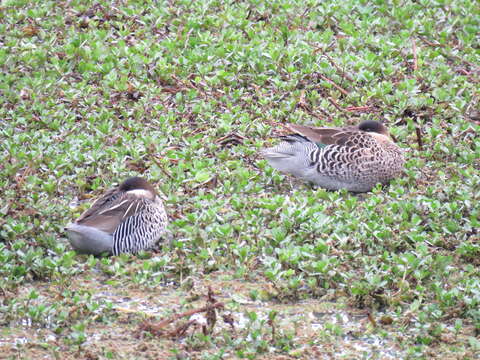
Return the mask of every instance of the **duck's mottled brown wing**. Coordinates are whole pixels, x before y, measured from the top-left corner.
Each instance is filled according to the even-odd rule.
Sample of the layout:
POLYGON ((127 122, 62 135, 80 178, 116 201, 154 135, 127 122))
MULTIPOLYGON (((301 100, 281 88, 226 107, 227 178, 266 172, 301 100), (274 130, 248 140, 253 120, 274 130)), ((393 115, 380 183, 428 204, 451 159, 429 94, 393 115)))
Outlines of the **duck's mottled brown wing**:
POLYGON ((99 212, 103 209, 108 207, 110 203, 114 201, 119 195, 118 188, 112 188, 107 191, 103 196, 95 200, 91 207, 84 212, 75 222, 80 223, 99 212))
POLYGON ((301 135, 305 137, 311 141, 319 145, 332 145, 349 146, 349 140, 353 138, 357 135, 361 134, 357 127, 331 128, 319 128, 296 124, 287 124, 286 127, 291 131, 297 134, 301 135))
POLYGON ((127 218, 141 211, 143 204, 143 197, 139 197, 131 194, 119 193, 114 189, 108 192, 94 203, 90 209, 88 209, 75 223, 87 226, 91 226, 108 233, 113 233, 120 224, 127 218))

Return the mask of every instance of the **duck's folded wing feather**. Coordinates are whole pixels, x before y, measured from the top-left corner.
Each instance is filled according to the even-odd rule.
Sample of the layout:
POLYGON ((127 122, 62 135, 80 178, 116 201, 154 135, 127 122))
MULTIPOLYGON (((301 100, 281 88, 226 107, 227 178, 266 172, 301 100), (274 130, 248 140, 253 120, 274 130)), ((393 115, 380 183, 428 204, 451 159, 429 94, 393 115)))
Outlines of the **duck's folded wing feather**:
POLYGON ((89 210, 86 211, 76 222, 76 223, 87 226, 91 226, 108 233, 112 234, 125 219, 141 211, 142 207, 142 199, 134 195, 126 194, 116 196, 112 192, 109 197, 105 196, 96 201, 89 210))
POLYGON ((107 191, 103 196, 94 201, 91 207, 84 212, 75 222, 80 223, 89 218, 93 216, 97 213, 103 209, 108 207, 117 197, 118 199, 117 192, 117 188, 112 188, 107 191))
POLYGON ((350 147, 358 147, 360 148, 374 145, 375 141, 369 134, 360 131, 355 127, 333 128, 317 128, 296 124, 288 124, 287 128, 295 133, 303 136, 318 145, 334 145, 350 147))
POLYGON ((303 136, 315 143, 320 143, 326 145, 337 144, 338 141, 345 136, 347 132, 350 132, 355 129, 353 127, 341 128, 319 128, 296 124, 287 124, 286 126, 288 130, 292 131, 292 132, 303 136))

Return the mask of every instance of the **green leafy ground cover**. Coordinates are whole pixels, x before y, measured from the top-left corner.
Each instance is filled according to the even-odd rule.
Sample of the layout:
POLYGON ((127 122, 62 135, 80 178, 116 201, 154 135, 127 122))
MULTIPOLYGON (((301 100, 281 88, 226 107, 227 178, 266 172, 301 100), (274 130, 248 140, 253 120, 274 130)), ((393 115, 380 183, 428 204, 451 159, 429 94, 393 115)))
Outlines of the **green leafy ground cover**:
POLYGON ((480 347, 479 136, 480 8, 476 0, 362 1, 153 1, 7 1, 0 2, 0 183, 2 191, 0 235, 0 353, 7 358, 251 358, 278 359, 297 358, 410 358, 479 359, 480 347), (361 195, 313 189, 271 169, 258 155, 260 147, 272 144, 275 131, 285 122, 330 126, 354 125, 360 119, 380 119, 387 125, 407 156, 405 175, 386 187, 361 195), (74 254, 65 239, 63 227, 86 208, 90 200, 129 175, 147 176, 164 194, 171 221, 172 240, 157 253, 98 259, 74 254), (141 324, 203 305, 207 286, 211 286, 234 320, 234 329, 219 319, 212 334, 190 329, 181 340, 141 331, 141 324))

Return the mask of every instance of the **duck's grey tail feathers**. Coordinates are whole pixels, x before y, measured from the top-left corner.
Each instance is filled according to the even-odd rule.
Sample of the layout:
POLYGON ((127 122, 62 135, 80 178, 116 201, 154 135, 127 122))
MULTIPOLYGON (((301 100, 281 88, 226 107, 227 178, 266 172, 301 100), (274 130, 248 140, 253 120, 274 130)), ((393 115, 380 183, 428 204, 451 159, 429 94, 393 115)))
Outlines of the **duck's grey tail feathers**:
POLYGON ((303 136, 295 134, 282 137, 282 142, 276 146, 262 150, 261 154, 269 163, 273 167, 281 172, 288 173, 301 178, 305 178, 307 174, 311 172, 312 166, 312 158, 319 149, 317 145, 313 143, 303 136))
POLYGON ((72 223, 67 226, 66 229, 70 242, 73 248, 80 253, 84 253, 98 255, 105 253, 110 254, 112 251, 113 239, 112 235, 92 227, 72 223))

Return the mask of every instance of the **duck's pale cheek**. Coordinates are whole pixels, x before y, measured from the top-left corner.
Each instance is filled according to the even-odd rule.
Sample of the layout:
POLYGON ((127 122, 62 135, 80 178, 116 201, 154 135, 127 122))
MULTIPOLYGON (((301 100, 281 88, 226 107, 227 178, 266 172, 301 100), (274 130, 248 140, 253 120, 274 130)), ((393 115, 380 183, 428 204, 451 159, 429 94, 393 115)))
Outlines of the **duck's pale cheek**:
POLYGON ((126 193, 129 194, 139 197, 152 198, 152 195, 150 191, 142 189, 134 189, 136 190, 131 190, 126 193))

